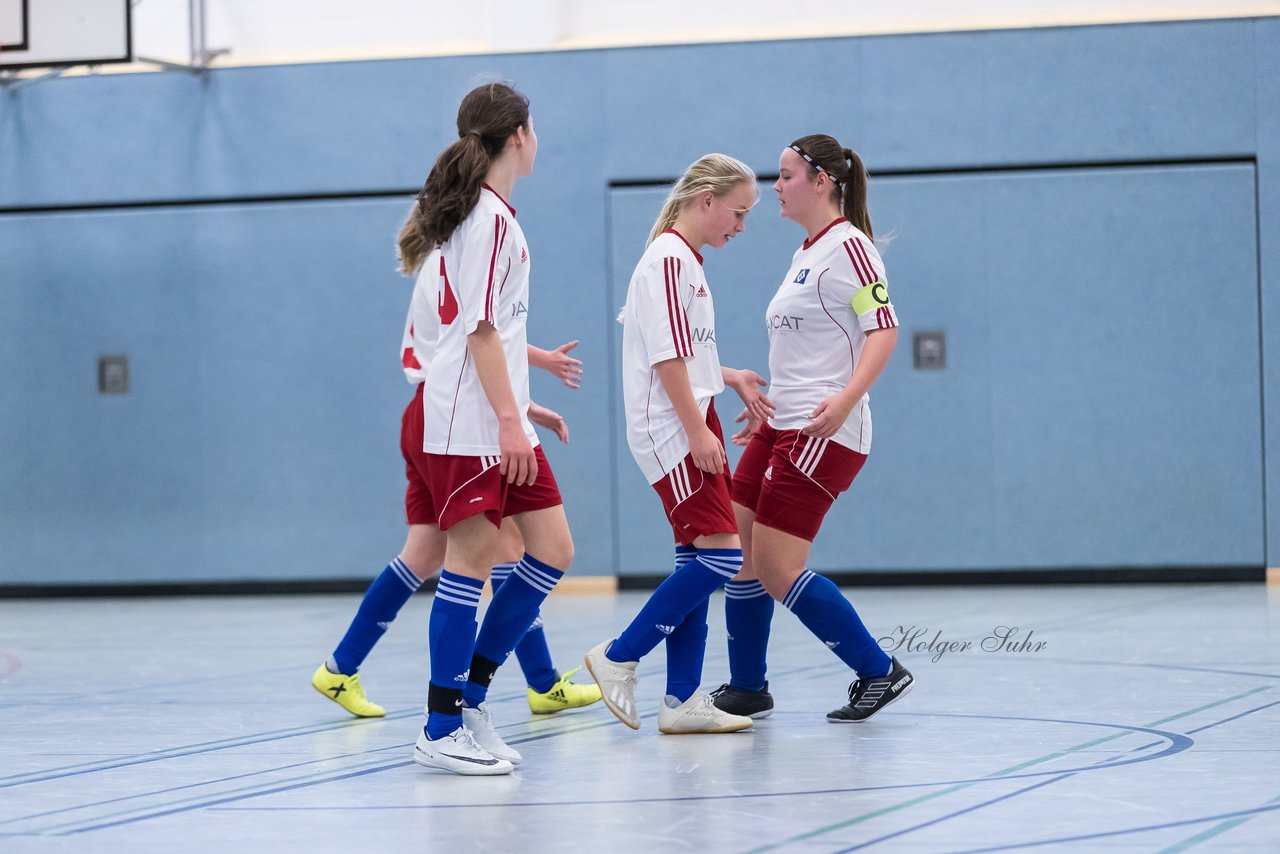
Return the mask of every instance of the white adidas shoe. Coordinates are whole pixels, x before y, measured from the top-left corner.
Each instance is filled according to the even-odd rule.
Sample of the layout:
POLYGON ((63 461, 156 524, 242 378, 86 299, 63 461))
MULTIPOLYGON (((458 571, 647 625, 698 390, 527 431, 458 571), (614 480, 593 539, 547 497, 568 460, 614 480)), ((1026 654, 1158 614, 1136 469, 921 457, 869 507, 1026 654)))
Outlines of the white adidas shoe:
POLYGON ((478 744, 494 757, 507 761, 514 765, 519 765, 523 758, 518 751, 506 744, 496 731, 487 704, 482 703, 474 708, 463 707, 462 714, 464 726, 471 731, 478 744))
POLYGON ((671 694, 665 697, 659 711, 659 731, 665 734, 731 733, 752 728, 753 722, 751 718, 728 713, 716 707, 710 694, 698 691, 681 704, 671 694))
POLYGON ((603 702, 619 720, 631 728, 638 730, 641 724, 634 698, 638 661, 626 662, 613 662, 605 654, 613 640, 606 640, 589 651, 585 657, 586 667, 601 690, 603 702))
POLYGON ((460 726, 445 737, 433 740, 428 738, 424 728, 419 733, 414 753, 414 761, 421 766, 446 770, 462 775, 502 775, 512 773, 515 766, 507 760, 496 758, 477 743, 472 734, 465 726, 460 726))

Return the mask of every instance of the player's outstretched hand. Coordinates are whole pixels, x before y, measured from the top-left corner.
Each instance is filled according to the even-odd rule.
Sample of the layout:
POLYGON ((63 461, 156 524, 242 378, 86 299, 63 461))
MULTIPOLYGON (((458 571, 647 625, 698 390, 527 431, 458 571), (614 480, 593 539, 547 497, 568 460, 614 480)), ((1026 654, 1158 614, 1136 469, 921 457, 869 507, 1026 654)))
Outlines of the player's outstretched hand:
POLYGON ((724 369, 726 384, 735 390, 751 414, 751 417, 761 421, 767 420, 773 414, 775 407, 772 401, 760 390, 768 387, 768 381, 754 371, 747 369, 724 369))
POLYGON ((829 438, 835 435, 848 418, 852 408, 852 403, 848 402, 845 395, 840 392, 825 399, 808 416, 812 421, 802 429, 803 433, 818 438, 829 438))
POLYGON ((501 457, 500 472, 507 480, 509 484, 520 486, 533 484, 537 478, 538 468, 534 450, 518 420, 517 422, 504 422, 500 427, 499 440, 501 457))
POLYGON ((584 362, 569 355, 569 351, 577 347, 580 341, 575 340, 564 344, 551 351, 546 351, 546 362, 545 369, 560 379, 565 386, 571 389, 579 389, 583 373, 581 366, 584 362))
POLYGON ((722 473, 727 465, 727 459, 723 445, 710 428, 703 425, 701 429, 694 434, 690 436, 690 452, 697 467, 707 473, 718 475, 722 473))
POLYGON ((569 430, 566 422, 560 414, 535 402, 531 402, 528 411, 528 416, 534 424, 554 432, 561 442, 567 444, 569 440, 569 430))
POLYGON ((735 423, 741 423, 745 421, 746 423, 740 430, 731 437, 730 441, 737 446, 745 446, 749 444, 751 439, 759 428, 764 422, 758 419, 751 417, 749 410, 745 409, 735 418, 735 423))

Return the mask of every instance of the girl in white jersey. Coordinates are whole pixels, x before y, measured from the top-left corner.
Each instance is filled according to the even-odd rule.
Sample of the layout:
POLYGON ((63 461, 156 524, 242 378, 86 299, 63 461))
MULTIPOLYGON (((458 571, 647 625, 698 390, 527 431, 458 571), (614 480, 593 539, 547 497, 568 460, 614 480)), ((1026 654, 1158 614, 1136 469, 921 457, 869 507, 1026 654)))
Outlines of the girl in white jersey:
POLYGON ((849 487, 868 457, 872 433, 868 391, 883 369, 896 343, 898 320, 888 294, 885 268, 875 245, 867 205, 867 176, 859 156, 826 134, 801 137, 782 151, 775 188, 783 217, 797 222, 807 233, 766 313, 771 381, 769 394, 777 409, 765 423, 749 422, 750 441, 733 476, 733 500, 744 549, 744 570, 726 589, 726 626, 729 637, 730 681, 715 692, 715 704, 725 711, 759 718, 768 715, 774 706, 765 681, 769 624, 776 598, 855 672, 847 705, 826 715, 831 722, 861 722, 912 689, 912 674, 882 651, 851 605, 830 580, 805 568, 811 544, 836 496, 849 487))
MULTIPOLYGON (((435 249, 418 270, 403 331, 400 356, 405 377, 416 390, 402 417, 400 442, 408 484, 404 503, 409 532, 398 556, 371 582, 346 632, 330 657, 313 672, 312 685, 317 691, 358 717, 382 717, 385 708, 367 699, 357 671, 407 601, 426 579, 435 575, 445 558, 445 536, 440 529, 428 485, 423 423, 423 386, 440 327, 436 303, 440 256, 435 249)), ((539 616, 514 651, 526 678, 528 704, 534 713, 545 714, 588 705, 600 699, 596 686, 571 683, 572 671, 562 675, 554 666, 539 616)), ((582 363, 568 354, 578 342, 570 342, 551 352, 529 345, 530 364, 557 375, 569 389, 579 387, 582 363)), ((499 549, 490 580, 497 590, 523 555, 523 543, 515 526, 509 523, 501 527, 499 549)), ((557 413, 531 402, 529 416, 533 422, 555 433, 563 441, 568 442, 568 427, 557 413)))
POLYGON ((660 496, 676 539, 675 572, 658 587, 641 612, 616 640, 602 642, 586 654, 586 662, 611 712, 636 730, 641 722, 634 697, 637 661, 665 639, 668 659, 667 693, 659 709, 659 731, 666 733, 731 732, 751 727, 751 720, 717 710, 706 693, 699 691, 705 649, 707 598, 736 574, 743 560, 730 500, 729 479, 721 429, 711 400, 727 386, 734 388, 757 418, 767 417, 770 404, 757 387, 765 382, 754 372, 723 368, 718 361, 712 294, 702 271, 702 246, 722 247, 743 228, 744 218, 757 199, 757 178, 747 165, 724 155, 710 154, 696 161, 674 186, 650 236, 650 243, 633 273, 624 310, 623 375, 629 446, 642 472, 660 496))
POLYGON ((522 757, 498 736, 484 701, 493 675, 532 624, 542 603, 572 561, 573 545, 558 489, 527 414, 529 403, 526 321, 528 312, 530 254, 510 201, 515 182, 532 171, 538 143, 526 97, 503 83, 478 86, 464 97, 456 119, 459 139, 439 154, 401 236, 401 262, 416 270, 432 247, 442 248, 436 302, 441 327, 424 388, 424 425, 429 486, 441 529, 446 532, 446 554, 430 617, 431 673, 425 727, 420 731, 413 757, 418 764, 470 775, 509 774, 522 757), (522 533, 527 552, 494 596, 477 634, 476 616, 480 592, 494 562, 499 525, 509 516, 522 533))

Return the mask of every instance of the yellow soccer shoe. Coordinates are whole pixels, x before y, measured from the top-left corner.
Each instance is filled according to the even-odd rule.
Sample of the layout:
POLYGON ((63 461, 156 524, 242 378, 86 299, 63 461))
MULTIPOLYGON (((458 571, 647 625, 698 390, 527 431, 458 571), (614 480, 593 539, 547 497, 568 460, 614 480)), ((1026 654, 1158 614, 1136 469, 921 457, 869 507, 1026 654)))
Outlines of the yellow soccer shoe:
POLYGON ((385 715, 385 709, 367 699, 360 683, 358 674, 348 675, 331 673, 322 662, 313 675, 312 685, 321 694, 338 704, 357 717, 381 717, 385 715))
POLYGON ((588 706, 602 699, 600 690, 596 684, 583 685, 570 682, 570 678, 581 668, 576 667, 566 673, 546 692, 540 693, 528 687, 528 701, 531 712, 535 714, 552 714, 563 710, 588 706))

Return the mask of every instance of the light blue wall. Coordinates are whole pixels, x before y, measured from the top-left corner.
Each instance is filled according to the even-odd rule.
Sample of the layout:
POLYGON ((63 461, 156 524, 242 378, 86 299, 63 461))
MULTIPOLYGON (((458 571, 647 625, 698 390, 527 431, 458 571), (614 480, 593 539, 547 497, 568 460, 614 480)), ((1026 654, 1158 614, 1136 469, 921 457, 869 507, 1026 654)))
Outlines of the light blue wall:
MULTIPOLYGON (((934 569, 1276 564, 1280 543, 1280 440, 1264 448, 1264 423, 1280 425, 1280 300, 1280 20, 1265 19, 229 69, 202 80, 174 73, 58 79, 0 95, 0 253, 0 584, 345 577, 373 573, 402 540, 398 418, 409 394, 393 360, 409 286, 393 272, 392 238, 407 202, 369 194, 415 187, 450 134, 457 99, 485 72, 512 78, 531 96, 541 147, 537 169, 513 199, 530 242, 535 286, 530 338, 545 346, 578 337, 588 379, 579 393, 535 377, 534 396, 570 418, 573 444, 546 448, 566 496, 583 574, 662 570, 669 533, 625 449, 614 392, 614 316, 661 191, 609 188, 609 182, 668 178, 705 150, 727 150, 767 173, 791 137, 821 129, 855 145, 874 171, 943 171, 874 180, 871 206, 879 231, 897 235, 885 254, 907 335, 874 396, 877 438, 872 460, 814 548, 815 569, 934 569), (951 364, 939 375, 910 370, 909 333, 922 327, 947 330, 951 364), (129 354, 134 388, 125 398, 95 393, 96 356, 129 354), (1226 165, 1059 168, 1077 163, 1256 158, 1226 165), (227 203, 240 197, 332 194, 328 201, 227 203), (13 210, 85 203, 118 206, 79 213, 13 210), (1046 166, 1029 172, 945 173, 1020 165, 1046 166), (187 201, 201 204, 134 208, 119 203, 187 201)), ((799 236, 765 197, 742 239, 708 260, 725 361, 764 366, 760 313, 799 236)))

